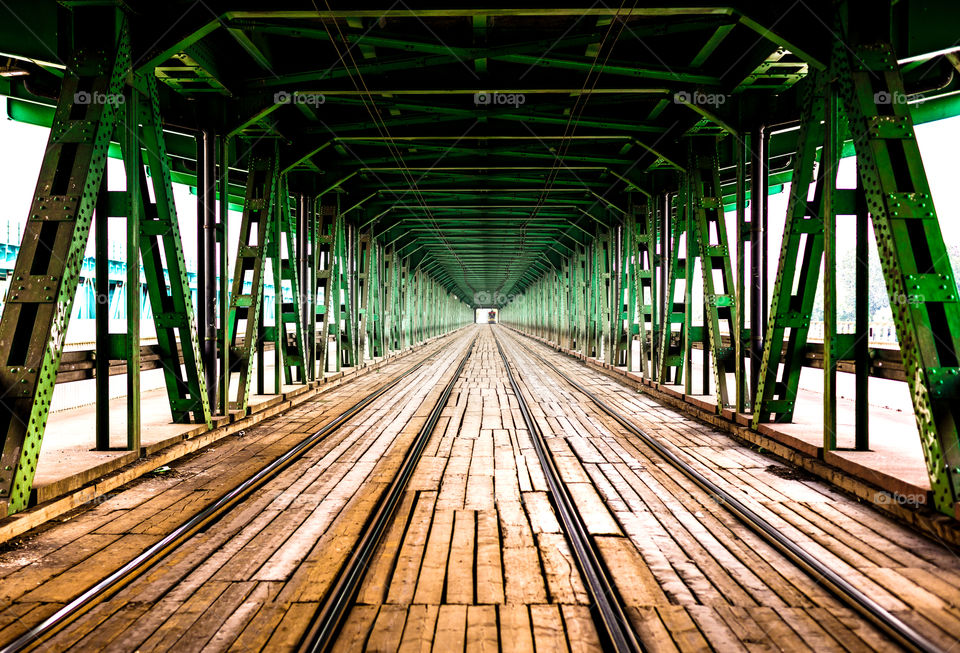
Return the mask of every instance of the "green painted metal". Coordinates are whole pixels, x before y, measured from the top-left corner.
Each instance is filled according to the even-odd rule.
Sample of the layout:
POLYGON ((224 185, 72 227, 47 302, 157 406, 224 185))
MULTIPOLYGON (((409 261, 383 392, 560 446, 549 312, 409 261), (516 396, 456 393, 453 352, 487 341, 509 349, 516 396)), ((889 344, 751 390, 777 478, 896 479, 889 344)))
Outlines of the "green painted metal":
POLYGON ((908 383, 933 493, 934 506, 942 512, 956 517, 960 486, 960 435, 957 424, 957 411, 960 404, 960 309, 956 280, 947 254, 908 108, 901 102, 877 105, 875 93, 890 93, 892 98, 904 97, 905 91, 894 53, 888 43, 855 44, 850 52, 839 41, 834 48, 834 64, 838 75, 840 96, 857 152, 859 170, 873 224, 908 383))
POLYGON ((655 345, 655 337, 654 308, 656 304, 655 297, 654 270, 656 255, 655 228, 655 211, 651 200, 648 198, 636 206, 639 213, 635 219, 636 233, 635 261, 632 268, 636 291, 637 336, 639 341, 639 371, 648 379, 653 378, 653 349, 655 345))
POLYGON ((268 230, 269 235, 266 247, 266 256, 271 260, 275 294, 275 305, 274 326, 265 328, 265 339, 274 341, 277 354, 275 361, 275 386, 279 388, 278 380, 282 369, 283 383, 292 384, 296 379, 306 379, 306 353, 302 328, 303 322, 300 310, 300 281, 296 258, 301 255, 296 243, 296 221, 290 205, 291 201, 286 175, 280 175, 276 178, 277 186, 274 212, 276 216, 268 230), (283 299, 286 294, 291 296, 290 302, 283 299))
MULTIPOLYGON (((188 281, 179 224, 173 197, 173 188, 162 129, 156 83, 152 77, 138 75, 137 80, 147 92, 138 106, 140 129, 134 132, 137 151, 142 146, 149 177, 137 158, 132 178, 137 180, 141 214, 138 227, 140 249, 149 300, 151 305, 167 392, 174 422, 184 423, 191 420, 211 425, 211 413, 201 361, 191 292, 188 281), (154 200, 149 199, 148 186, 152 188, 154 200), (164 274, 165 269, 169 279, 169 291, 164 274)), ((128 333, 128 339, 134 343, 139 355, 139 340, 128 333)), ((131 393, 138 398, 140 393, 131 393)))
POLYGON ((827 170, 836 171, 836 159, 826 166, 818 166, 814 177, 815 151, 824 141, 826 134, 823 124, 828 92, 825 76, 817 72, 806 90, 799 137, 800 148, 796 157, 776 280, 774 285, 758 385, 754 401, 753 428, 766 421, 791 422, 795 408, 804 349, 811 319, 823 253, 824 224, 822 218, 824 210, 823 201, 827 170), (815 185, 814 200, 807 200, 811 183, 815 185))
POLYGON ((3 435, 3 449, 0 458, 0 512, 17 513, 29 504, 32 484, 90 228, 93 211, 100 188, 109 142, 118 119, 117 102, 100 101, 79 104, 75 95, 83 90, 99 98, 121 98, 130 55, 129 37, 125 19, 112 9, 97 8, 80 11, 76 17, 77 25, 88 29, 78 31, 77 46, 64 77, 56 112, 0 324, 0 383, 5 401, 0 402, 0 431, 3 435))
POLYGON ((140 280, 141 220, 144 216, 145 193, 141 180, 143 176, 143 159, 138 138, 139 126, 142 118, 140 93, 134 89, 126 95, 127 99, 122 108, 122 117, 118 124, 123 130, 120 137, 126 174, 125 210, 126 218, 126 275, 125 284, 127 329, 123 339, 123 356, 126 360, 127 449, 140 453, 141 431, 140 388, 140 334, 141 320, 140 297, 140 280))
POLYGON ((668 267, 666 273, 666 293, 662 300, 666 308, 660 329, 659 356, 659 366, 656 378, 662 383, 683 383, 686 354, 689 350, 688 341, 692 328, 688 308, 689 280, 692 276, 696 259, 691 257, 691 251, 684 252, 688 237, 688 225, 685 199, 677 202, 676 215, 669 215, 670 236, 664 243, 669 249, 668 267))
POLYGON ((696 244, 701 265, 704 318, 712 360, 713 378, 718 410, 732 404, 728 375, 735 375, 738 365, 734 343, 740 337, 734 308, 738 300, 731 267, 727 232, 721 197, 716 141, 709 138, 691 140, 691 164, 688 175, 690 215, 693 228, 690 233, 696 244), (721 340, 725 331, 730 341, 726 346, 721 340))
POLYGON ((247 409, 254 362, 255 347, 260 336, 264 268, 267 252, 267 239, 273 225, 278 184, 277 157, 273 145, 264 146, 260 144, 251 156, 243 212, 238 237, 238 247, 231 291, 227 338, 230 344, 230 363, 228 381, 231 387, 234 374, 238 375, 237 387, 229 406, 234 410, 243 411, 247 409))

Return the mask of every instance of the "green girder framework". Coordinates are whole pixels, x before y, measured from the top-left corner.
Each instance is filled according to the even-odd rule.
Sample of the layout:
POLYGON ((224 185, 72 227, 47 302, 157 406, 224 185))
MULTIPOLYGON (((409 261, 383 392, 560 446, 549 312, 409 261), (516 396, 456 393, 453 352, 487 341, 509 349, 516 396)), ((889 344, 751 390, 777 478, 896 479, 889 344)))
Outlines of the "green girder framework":
MULTIPOLYGON (((11 0, 0 11, 33 18, 29 38, 0 19, 0 42, 28 77, 0 77, 9 117, 52 128, 0 326, 0 431, 4 432, 0 498, 10 513, 29 506, 33 477, 93 216, 126 218, 130 260, 140 257, 173 421, 208 422, 249 411, 251 393, 276 392, 367 364, 473 322, 475 309, 499 308, 502 322, 646 379, 714 400, 717 412, 752 411, 752 426, 792 420, 816 293, 825 289, 825 449, 837 447, 835 381, 838 362, 870 356, 858 335, 836 334, 835 216, 856 215, 858 229, 872 220, 938 510, 954 515, 960 487, 960 455, 955 414, 960 387, 960 304, 913 132, 914 123, 960 113, 960 79, 930 16, 916 0, 885 4, 815 0, 788 8, 767 2, 624 8, 562 2, 546 7, 423 3, 369 6, 208 2, 200 9, 180 0, 145 5, 128 14, 122 4, 11 0), (791 195, 760 360, 750 361, 752 325, 748 325, 747 202, 755 181, 775 187, 791 182, 791 195), (220 209, 214 248, 198 255, 217 270, 194 310, 172 183, 199 185, 220 209), (861 189, 836 189, 836 161, 856 153, 861 189), (105 164, 109 156, 124 158, 128 190, 106 191, 105 164), (950 79, 921 103, 891 101, 934 78, 933 70, 950 79), (770 175, 759 175, 751 151, 764 144, 770 175), (242 211, 238 229, 221 219, 228 206, 242 211), (217 143, 203 157, 192 129, 217 143), (831 28, 821 18, 834 14, 843 19, 831 28), (728 238, 727 213, 738 217, 728 238)), ((98 354, 128 362, 128 448, 139 451, 139 319, 131 319, 125 335, 98 331, 98 354)), ((97 444, 109 446, 106 417, 98 426, 97 444)))

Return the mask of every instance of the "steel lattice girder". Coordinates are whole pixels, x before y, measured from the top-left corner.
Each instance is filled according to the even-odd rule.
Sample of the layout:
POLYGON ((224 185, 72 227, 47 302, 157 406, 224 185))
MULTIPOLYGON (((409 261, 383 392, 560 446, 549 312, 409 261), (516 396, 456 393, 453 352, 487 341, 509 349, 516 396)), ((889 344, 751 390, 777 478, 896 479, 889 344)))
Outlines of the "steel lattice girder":
POLYGON ((779 264, 770 307, 770 314, 759 378, 754 400, 753 427, 770 420, 790 422, 794 413, 805 346, 815 299, 823 250, 824 184, 832 183, 836 173, 837 158, 818 167, 814 176, 817 148, 823 144, 826 136, 823 121, 828 92, 826 76, 817 73, 811 81, 805 97, 800 129, 800 148, 794 163, 793 180, 787 211, 779 264), (816 185, 813 202, 808 200, 809 187, 812 182, 816 185), (781 359, 781 353, 788 328, 789 332, 786 350, 781 359))
POLYGON ((137 75, 137 82, 146 88, 145 102, 138 102, 141 128, 138 135, 143 147, 156 201, 151 201, 147 191, 148 179, 142 165, 138 165, 135 173, 140 180, 141 190, 137 195, 141 202, 140 247, 148 294, 153 314, 167 390, 174 422, 188 422, 192 412, 195 422, 211 424, 211 413, 204 375, 201 370, 201 361, 191 293, 187 276, 179 224, 173 198, 173 188, 161 126, 156 85, 154 77, 137 75), (169 274, 170 288, 168 293, 164 270, 169 274), (183 360, 182 372, 177 339, 183 360))
POLYGON ((892 48, 886 43, 856 46, 854 52, 838 41, 834 48, 834 61, 841 97, 857 153, 858 167, 872 220, 907 379, 937 510, 955 516, 960 498, 960 436, 956 412, 960 406, 960 304, 957 294, 957 285, 943 239, 907 105, 899 100, 878 107, 876 93, 889 93, 892 98, 906 97, 905 90, 892 48))
POLYGON ((0 430, 3 434, 3 450, 0 459, 0 508, 6 503, 9 514, 24 509, 30 500, 31 488, 90 228, 92 215, 106 164, 107 150, 118 116, 117 109, 129 67, 129 38, 125 19, 113 9, 79 9, 75 22, 86 30, 77 30, 78 45, 65 73, 54 120, 0 324, 0 430))
MULTIPOLYGON (((688 176, 690 196, 688 200, 692 214, 690 235, 695 239, 701 264, 704 320, 713 361, 713 374, 718 412, 730 404, 727 373, 734 374, 739 363, 736 358, 733 343, 739 336, 735 313, 737 302, 729 253, 728 239, 720 190, 716 142, 711 138, 691 139, 691 160, 688 176), (731 339, 729 346, 722 345, 721 326, 725 326, 731 339), (719 285, 715 277, 716 271, 720 273, 719 285)), ((685 353, 689 356, 689 344, 685 353)))
MULTIPOLYGON (((667 276, 665 295, 661 300, 665 307, 663 322, 660 329, 660 342, 658 343, 660 354, 657 378, 661 383, 671 383, 678 384, 682 382, 688 344, 688 340, 694 336, 688 332, 693 330, 688 308, 690 304, 690 282, 696 261, 689 234, 686 200, 684 196, 677 199, 676 215, 669 215, 670 234, 668 242, 670 254, 667 276), (686 254, 681 251, 681 238, 688 244, 686 254), (679 281, 685 282, 682 291, 677 287, 679 281)), ((668 213, 672 213, 670 206, 663 208, 668 213)))
POLYGON ((227 341, 231 344, 229 373, 227 377, 228 387, 234 373, 239 374, 237 392, 231 404, 232 409, 243 411, 247 409, 254 362, 254 349, 259 336, 258 329, 261 320, 263 279, 267 240, 275 219, 275 208, 278 183, 277 157, 275 148, 272 144, 267 147, 261 146, 254 149, 249 168, 244 206, 238 238, 239 242, 233 279, 227 327, 227 341), (243 328, 242 341, 240 331, 242 322, 243 328))
POLYGON ((278 186, 276 192, 275 218, 268 232, 266 255, 271 261, 275 295, 275 308, 274 327, 266 328, 264 338, 275 342, 275 384, 279 392, 280 371, 282 366, 283 382, 291 385, 294 381, 294 369, 299 370, 300 379, 306 379, 306 354, 302 329, 299 295, 300 284, 298 266, 294 263, 300 254, 296 241, 296 232, 294 218, 290 209, 290 198, 286 175, 280 175, 276 180, 278 186), (283 282, 288 284, 292 299, 289 303, 283 300, 283 282))

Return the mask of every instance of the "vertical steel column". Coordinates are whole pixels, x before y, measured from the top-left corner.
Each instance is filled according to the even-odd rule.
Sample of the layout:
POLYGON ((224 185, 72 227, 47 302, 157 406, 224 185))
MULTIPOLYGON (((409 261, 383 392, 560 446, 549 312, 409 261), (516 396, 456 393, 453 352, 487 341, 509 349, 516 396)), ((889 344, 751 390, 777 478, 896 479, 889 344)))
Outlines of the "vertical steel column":
POLYGON ((219 190, 219 217, 217 232, 219 243, 219 339, 220 411, 222 415, 227 416, 230 410, 229 401, 230 335, 228 326, 230 301, 229 292, 229 138, 222 135, 219 139, 219 190))
POLYGON ((128 200, 126 223, 127 253, 126 298, 127 322, 126 346, 127 406, 127 449, 139 452, 141 431, 140 414, 140 248, 141 178, 142 173, 141 146, 139 138, 139 91, 132 88, 125 103, 124 161, 126 173, 126 192, 128 200))
POLYGON ((306 194, 299 192, 296 216, 296 254, 295 258, 298 272, 298 295, 293 301, 298 302, 300 311, 301 331, 303 338, 303 350, 301 354, 304 358, 304 364, 298 373, 299 380, 305 383, 310 382, 310 371, 312 364, 307 337, 309 333, 309 313, 311 306, 307 289, 311 287, 309 283, 309 240, 308 236, 309 214, 309 204, 306 194))
POLYGON ((662 252, 662 236, 659 215, 659 205, 652 197, 648 204, 648 224, 652 226, 650 238, 651 274, 651 368, 651 378, 659 382, 660 358, 660 334, 661 316, 663 311, 662 302, 664 278, 661 267, 665 258, 662 252))
POLYGON ((274 353, 274 394, 282 394, 284 360, 286 351, 286 334, 283 325, 283 295, 281 266, 283 241, 283 228, 282 224, 289 208, 289 197, 287 193, 285 184, 281 182, 279 173, 275 179, 276 186, 276 201, 274 207, 274 213, 269 239, 272 240, 272 248, 268 240, 267 255, 272 257, 271 266, 274 288, 274 325, 273 329, 274 353))
POLYGON ((107 169, 104 165, 103 176, 94 215, 95 223, 95 275, 96 307, 95 311, 96 339, 95 361, 96 365, 96 401, 95 405, 96 417, 96 449, 105 451, 110 449, 110 417, 109 396, 111 348, 109 329, 110 286, 109 271, 109 213, 107 169))
POLYGON ((742 413, 750 403, 746 382, 748 371, 745 363, 744 348, 749 344, 744 342, 745 326, 745 314, 744 307, 746 287, 745 253, 746 227, 746 160, 748 156, 746 137, 734 140, 736 164, 736 242, 736 266, 737 272, 736 285, 735 320, 737 332, 734 342, 736 362, 736 377, 735 412, 742 413))
POLYGON ((766 129, 762 126, 758 126, 750 133, 751 155, 751 183, 750 256, 751 260, 750 309, 751 370, 750 377, 750 389, 757 388, 763 354, 765 328, 763 307, 766 303, 767 290, 763 282, 766 276, 764 269, 766 265, 763 249, 763 226, 765 222, 765 209, 768 184, 768 160, 766 148, 766 129))
POLYGON ((198 339, 200 346, 201 360, 211 411, 215 412, 217 396, 216 342, 216 243, 215 239, 216 221, 216 159, 215 136, 209 129, 203 129, 197 137, 197 245, 198 339))
POLYGON ((871 362, 869 347, 869 247, 868 234, 870 227, 865 194, 861 183, 856 192, 856 228, 855 329, 854 359, 855 363, 855 448, 859 451, 869 450, 869 377, 871 362))
POLYGON ((825 138, 819 165, 823 167, 822 209, 824 253, 824 280, 823 291, 824 313, 823 447, 826 452, 837 448, 837 403, 836 378, 838 361, 837 338, 836 225, 835 198, 835 170, 826 169, 837 156, 839 145, 837 135, 839 121, 836 92, 832 84, 828 84, 824 117, 825 138))

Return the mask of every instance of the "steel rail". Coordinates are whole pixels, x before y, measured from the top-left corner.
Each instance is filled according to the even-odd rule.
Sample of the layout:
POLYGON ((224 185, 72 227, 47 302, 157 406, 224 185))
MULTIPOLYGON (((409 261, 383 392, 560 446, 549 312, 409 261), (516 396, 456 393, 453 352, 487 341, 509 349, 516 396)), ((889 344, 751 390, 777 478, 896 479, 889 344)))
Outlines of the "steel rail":
POLYGON ((180 525, 170 533, 102 580, 98 582, 12 642, 3 646, 0 653, 16 653, 23 651, 58 632, 99 603, 113 595, 147 571, 196 533, 221 517, 301 457, 310 449, 341 427, 351 418, 426 364, 453 343, 449 343, 352 405, 320 429, 262 468, 255 474, 235 487, 212 504, 180 525))
POLYGON ((601 638, 605 638, 603 649, 624 653, 645 651, 623 609, 622 602, 593 543, 586 526, 575 505, 574 501, 562 479, 539 426, 533 417, 510 367, 509 361, 495 333, 494 338, 505 368, 510 385, 517 399, 522 416, 527 426, 564 530, 564 534, 592 599, 591 611, 601 638))
POLYGON ((336 580, 326 593, 323 605, 316 614, 315 619, 301 641, 299 652, 319 653, 328 650, 333 643, 366 574, 371 559, 374 555, 399 506, 424 449, 473 350, 477 337, 475 336, 454 374, 447 384, 415 438, 385 496, 381 498, 375 511, 368 520, 360 539, 347 563, 339 572, 336 580))
POLYGON ((707 478, 663 444, 639 428, 623 415, 522 342, 514 341, 557 375, 587 397, 602 411, 631 433, 639 438, 680 472, 702 489, 711 494, 716 501, 725 507, 744 524, 768 543, 792 561, 817 583, 824 587, 842 602, 866 618, 908 650, 924 653, 935 653, 942 649, 856 587, 831 568, 821 562, 765 519, 728 492, 707 478))

